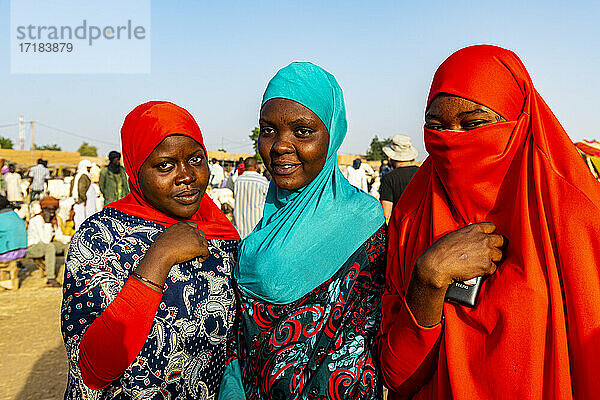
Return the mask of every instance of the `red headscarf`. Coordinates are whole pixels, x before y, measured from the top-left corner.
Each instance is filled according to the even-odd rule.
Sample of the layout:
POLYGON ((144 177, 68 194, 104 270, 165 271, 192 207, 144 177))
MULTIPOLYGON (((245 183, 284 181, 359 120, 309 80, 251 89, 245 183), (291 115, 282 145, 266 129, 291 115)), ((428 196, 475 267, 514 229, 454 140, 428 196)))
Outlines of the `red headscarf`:
MULTIPOLYGON (((129 179, 129 184, 131 193, 124 198, 107 206, 157 223, 168 227, 181 221, 162 212, 151 206, 145 199, 141 191, 138 180, 138 175, 140 167, 151 153, 168 135, 184 135, 193 139, 201 145, 207 157, 208 155, 204 145, 201 131, 193 117, 188 111, 172 103, 160 101, 151 101, 138 106, 129 113, 125 119, 121 132, 124 165, 129 179)), ((213 238, 239 240, 239 235, 231 223, 206 193, 202 198, 198 212, 187 221, 196 223, 209 240, 213 238)))
POLYGON ((457 51, 440 66, 431 85, 428 104, 440 93, 456 95, 489 107, 508 120, 465 132, 425 130, 425 143, 430 156, 420 169, 396 206, 389 229, 388 268, 388 285, 382 301, 384 312, 381 333, 387 334, 403 302, 416 260, 434 242, 445 234, 471 223, 490 221, 497 225, 497 231, 507 237, 506 259, 494 275, 485 280, 477 306, 473 309, 449 303, 444 304, 444 322, 436 371, 415 398, 445 398, 584 399, 597 397, 600 371, 600 185, 592 176, 559 122, 536 90, 523 64, 513 52, 495 46, 474 46, 457 51))

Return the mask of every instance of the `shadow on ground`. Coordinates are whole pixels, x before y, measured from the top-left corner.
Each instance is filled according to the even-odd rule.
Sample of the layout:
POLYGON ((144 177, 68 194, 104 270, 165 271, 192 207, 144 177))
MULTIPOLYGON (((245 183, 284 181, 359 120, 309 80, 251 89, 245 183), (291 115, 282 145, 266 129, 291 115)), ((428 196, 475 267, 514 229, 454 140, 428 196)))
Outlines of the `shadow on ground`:
POLYGON ((67 378, 65 360, 65 349, 62 345, 50 350, 46 351, 36 362, 22 389, 14 399, 17 400, 56 400, 63 399, 67 378))

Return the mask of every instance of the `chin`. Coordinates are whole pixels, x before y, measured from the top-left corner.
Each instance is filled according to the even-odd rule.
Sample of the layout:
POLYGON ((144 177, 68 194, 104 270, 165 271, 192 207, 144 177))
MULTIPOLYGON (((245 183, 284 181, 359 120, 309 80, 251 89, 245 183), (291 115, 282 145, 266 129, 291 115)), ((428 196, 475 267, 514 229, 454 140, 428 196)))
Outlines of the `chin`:
POLYGON ((304 186, 293 179, 291 179, 288 177, 272 177, 276 186, 281 189, 283 189, 291 191, 296 190, 304 186))
POLYGON ((180 206, 176 208, 175 207, 170 210, 169 210, 168 214, 175 218, 179 219, 184 220, 190 219, 192 217, 198 212, 200 203, 196 204, 195 204, 193 208, 183 207, 180 206))

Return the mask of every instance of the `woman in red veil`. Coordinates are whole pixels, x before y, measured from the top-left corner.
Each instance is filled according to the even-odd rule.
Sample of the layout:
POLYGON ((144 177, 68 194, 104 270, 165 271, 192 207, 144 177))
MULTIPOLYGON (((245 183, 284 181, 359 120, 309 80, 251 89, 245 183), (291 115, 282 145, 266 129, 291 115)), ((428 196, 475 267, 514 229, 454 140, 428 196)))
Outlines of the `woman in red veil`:
POLYGON ((389 229, 387 287, 382 302, 384 316, 377 341, 384 379, 391 391, 390 398, 443 399, 586 399, 596 397, 600 367, 600 185, 590 174, 567 134, 535 88, 522 62, 513 52, 494 46, 481 45, 464 48, 451 55, 436 71, 428 97, 425 130, 425 141, 429 156, 404 193, 394 211, 389 229), (479 276, 485 276, 475 307, 443 301, 449 286, 456 281, 464 281, 479 276))

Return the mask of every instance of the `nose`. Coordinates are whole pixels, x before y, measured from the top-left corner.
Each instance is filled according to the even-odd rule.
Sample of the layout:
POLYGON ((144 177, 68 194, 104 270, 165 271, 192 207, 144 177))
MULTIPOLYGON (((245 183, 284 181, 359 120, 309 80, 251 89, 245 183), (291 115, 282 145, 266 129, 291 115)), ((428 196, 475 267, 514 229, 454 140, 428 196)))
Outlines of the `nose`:
POLYGON ((196 177, 195 170, 187 163, 182 163, 178 167, 178 171, 177 175, 175 179, 175 185, 188 185, 196 181, 196 177))
POLYGON ((271 148, 270 153, 274 155, 279 155, 292 153, 296 150, 295 149, 293 145, 290 141, 285 140, 284 138, 278 137, 274 142, 271 148))

